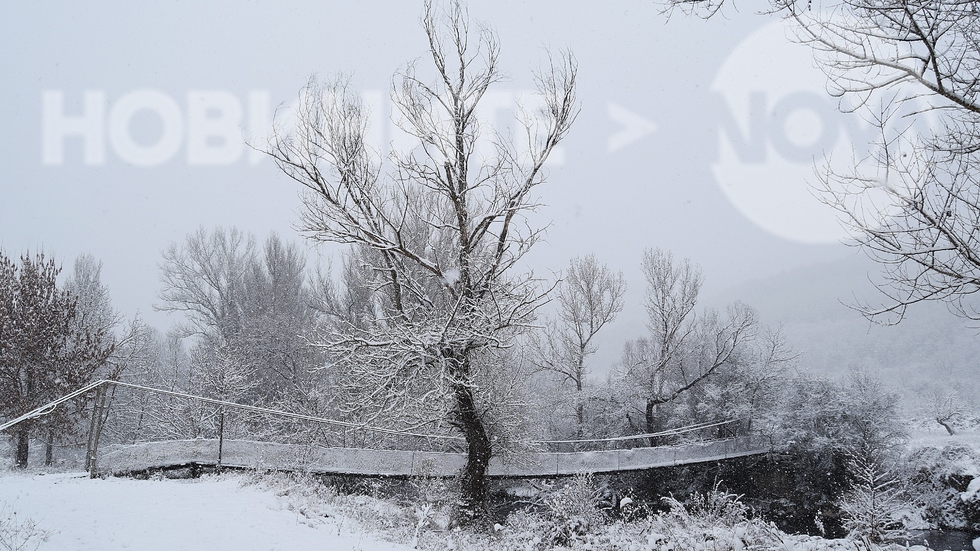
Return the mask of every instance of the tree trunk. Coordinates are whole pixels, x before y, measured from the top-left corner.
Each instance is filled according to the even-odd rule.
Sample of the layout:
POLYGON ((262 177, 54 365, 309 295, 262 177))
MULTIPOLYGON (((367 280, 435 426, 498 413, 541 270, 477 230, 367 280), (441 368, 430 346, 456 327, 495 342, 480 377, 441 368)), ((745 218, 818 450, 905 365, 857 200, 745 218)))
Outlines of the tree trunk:
POLYGON ((106 400, 106 386, 100 386, 97 392, 95 404, 93 411, 93 417, 94 421, 93 432, 91 436, 91 445, 89 453, 89 457, 86 463, 89 471, 89 477, 94 479, 97 474, 97 463, 99 442, 104 421, 103 412, 105 408, 106 400))
MULTIPOLYGON (((660 416, 659 408, 664 402, 660 400, 651 399, 647 399, 645 405, 645 431, 648 433, 656 433, 662 431, 664 423, 661 421, 660 416)), ((649 444, 652 447, 663 445, 666 443, 666 437, 652 436, 648 438, 649 444)))
POLYGON ((584 414, 583 391, 584 367, 584 359, 586 355, 586 344, 582 343, 579 348, 577 358, 575 370, 575 376, 574 380, 577 392, 576 397, 577 439, 583 439, 584 431, 584 414))
POLYGON ((455 405, 453 424, 463 431, 467 446, 467 463, 463 470, 461 480, 461 491, 462 513, 467 517, 461 520, 473 520, 480 515, 487 493, 486 472, 492 453, 492 447, 482 419, 477 410, 470 383, 469 359, 462 353, 452 353, 448 359, 452 366, 451 372, 455 405))
POLYGON ((103 390, 101 386, 96 390, 96 394, 92 404, 92 413, 91 415, 86 447, 84 467, 85 471, 90 471, 91 463, 93 457, 92 450, 94 439, 96 426, 98 422, 99 415, 98 408, 99 398, 103 390))
POLYGON ((475 517, 478 513, 478 508, 484 503, 486 496, 486 471, 492 453, 491 444, 482 421, 476 411, 471 388, 458 384, 455 390, 459 423, 465 435, 467 444, 467 461, 461 480, 461 495, 464 509, 470 515, 475 517))
POLYGON ((576 436, 579 440, 583 439, 584 431, 584 413, 583 392, 583 386, 582 381, 584 374, 584 351, 580 351, 575 380, 577 393, 576 396, 576 415, 577 425, 576 436))
POLYGON ((45 450, 45 466, 51 466, 53 462, 53 452, 54 434, 54 430, 49 428, 48 431, 45 450))
MULTIPOLYGON (((647 399, 645 406, 645 429, 647 433, 652 433, 656 432, 655 409, 655 401, 647 399)), ((649 439, 649 445, 653 447, 657 445, 656 438, 651 436, 649 439)))
POLYGON ((949 436, 955 435, 955 429, 949 424, 947 419, 942 418, 938 418, 935 420, 947 430, 949 436))
POLYGON ((17 430, 17 445, 15 457, 17 467, 22 469, 28 467, 29 439, 29 429, 26 423, 22 423, 17 430))

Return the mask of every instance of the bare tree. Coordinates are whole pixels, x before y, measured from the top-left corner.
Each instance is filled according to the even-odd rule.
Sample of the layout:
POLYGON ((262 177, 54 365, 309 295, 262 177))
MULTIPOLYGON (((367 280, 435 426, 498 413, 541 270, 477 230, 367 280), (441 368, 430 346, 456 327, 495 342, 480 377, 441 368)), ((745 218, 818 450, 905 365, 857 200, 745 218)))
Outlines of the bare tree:
POLYGON ((878 321, 893 322, 903 318, 907 306, 925 300, 946 300, 958 314, 977 320, 980 315, 968 300, 980 287, 980 244, 976 230, 980 214, 980 184, 978 180, 980 104, 977 95, 980 90, 980 16, 975 2, 952 1, 870 2, 849 2, 847 17, 838 19, 793 14, 801 22, 802 38, 818 52, 836 94, 859 106, 877 98, 880 103, 874 122, 881 136, 868 155, 859 159, 852 171, 841 173, 826 169, 820 177, 826 201, 839 210, 857 243, 883 266, 883 278, 877 286, 885 296, 883 305, 860 305, 865 314, 878 321), (933 118, 931 132, 914 132, 913 123, 927 117, 933 118))
POLYGON ((300 99, 295 129, 278 125, 268 151, 283 172, 306 189, 302 226, 311 239, 355 245, 371 281, 373 305, 370 323, 360 325, 341 320, 321 338, 346 373, 356 372, 367 403, 377 404, 379 411, 406 413, 423 402, 442 404, 446 420, 464 436, 469 456, 461 480, 464 511, 473 512, 486 495, 485 473, 493 448, 476 398, 483 390, 474 383, 474 359, 486 350, 506 346, 532 319, 542 297, 531 274, 512 274, 514 266, 541 234, 525 224, 523 215, 537 206, 533 192, 545 179, 544 163, 569 130, 577 112, 575 96, 576 64, 567 54, 536 76, 541 100, 536 115, 525 118, 526 144, 506 138, 481 125, 474 112, 487 90, 500 79, 497 37, 484 25, 472 30, 464 7, 456 1, 443 10, 427 2, 422 19, 434 74, 423 77, 414 61, 396 76, 392 97, 400 127, 419 142, 413 150, 391 155, 392 170, 384 172, 375 153, 365 145, 366 114, 361 101, 341 79, 324 85, 312 80, 300 99), (480 135, 490 137, 496 154, 487 160, 476 153, 480 135))
MULTIPOLYGON (((101 281, 102 262, 97 260, 90 254, 82 254, 75 259, 72 272, 63 287, 76 299, 75 316, 72 322, 74 333, 91 335, 93 346, 110 351, 109 356, 91 375, 92 379, 100 378, 117 379, 126 365, 125 359, 122 354, 122 345, 134 336, 128 331, 118 339, 115 331, 121 320, 121 316, 112 307, 109 289, 101 281)), ((55 427, 50 427, 45 442, 45 465, 52 465, 56 433, 55 427)), ((112 388, 104 410, 108 411, 115 393, 115 388, 112 388)))
POLYGON ((102 262, 97 260, 91 254, 83 254, 76 258, 71 276, 65 283, 65 288, 77 298, 75 323, 82 327, 89 328, 92 332, 110 336, 120 322, 120 315, 113 309, 109 290, 101 281, 102 262))
MULTIPOLYGON (((647 281, 646 307, 650 337, 628 342, 624 348, 622 364, 624 378, 631 382, 638 399, 643 420, 642 429, 651 434, 663 428, 664 414, 661 410, 735 360, 740 348, 757 334, 758 322, 754 311, 738 302, 730 306, 724 319, 711 309, 698 313, 695 309, 703 280, 701 270, 686 259, 677 263, 670 252, 647 249, 644 254, 642 267, 647 281)), ((656 445, 656 440, 651 439, 651 445, 656 445)))
MULTIPOLYGON (((190 323, 183 332, 196 338, 190 350, 186 390, 227 401, 262 403, 310 414, 322 414, 322 387, 312 372, 324 363, 321 353, 310 345, 316 316, 306 276, 306 259, 303 251, 272 233, 260 248, 256 247, 254 237, 234 228, 207 230, 201 228, 165 252, 162 270, 164 285, 160 310, 184 312, 190 323)), ((226 431, 226 412, 221 408, 193 412, 198 420, 188 424, 195 431, 216 432, 220 440, 226 431)), ((229 427, 235 431, 252 431, 252 435, 292 431, 271 426, 267 420, 239 419, 229 427)))
POLYGON ((967 413, 968 409, 961 401, 956 390, 942 391, 937 389, 929 393, 927 397, 926 409, 928 414, 939 424, 945 429, 950 436, 957 434, 954 425, 960 417, 967 413))
POLYGON ((163 303, 155 308, 164 311, 185 313, 191 325, 187 332, 210 336, 215 339, 230 340, 240 332, 244 306, 245 282, 254 259, 254 239, 235 228, 228 230, 217 228, 210 232, 201 226, 195 233, 188 235, 182 246, 174 243, 164 252, 161 276, 164 286, 160 296, 163 303))
MULTIPOLYGON (((119 379, 143 385, 162 387, 156 377, 159 365, 161 344, 158 332, 147 324, 141 317, 136 316, 127 324, 125 338, 121 339, 114 353, 114 360, 122 367, 117 375, 119 379)), ((107 432, 118 441, 134 443, 138 440, 147 422, 147 410, 150 402, 157 395, 124 390, 116 394, 117 406, 107 415, 113 419, 106 424, 107 432)))
MULTIPOLYGON (((866 153, 855 153, 853 170, 832 170, 829 161, 819 175, 818 187, 825 201, 839 211, 855 242, 883 267, 882 277, 874 283, 883 296, 881 303, 856 305, 870 319, 888 324, 902 320, 909 305, 928 300, 945 300, 957 315, 980 320, 980 311, 970 300, 980 287, 980 236, 976 230, 980 219, 980 56, 980 11, 976 2, 967 0, 838 0, 834 1, 770 0, 768 12, 793 20, 798 40, 812 47, 819 65, 828 76, 829 92, 840 99, 843 110, 862 112, 878 132, 866 153)), ((668 9, 678 7, 710 17, 721 8, 725 0, 666 0, 668 9)))
MULTIPOLYGON (((252 393, 258 386, 254 366, 246 360, 247 353, 242 339, 247 315, 247 286, 251 270, 255 261, 254 238, 235 228, 228 230, 217 228, 209 232, 202 227, 187 237, 182 245, 174 243, 164 252, 164 262, 161 268, 164 287, 160 295, 163 302, 159 310, 185 313, 190 324, 183 329, 186 335, 197 335, 197 341, 191 349, 191 370, 201 375, 192 381, 196 387, 187 390, 223 400, 236 400, 252 393)), ((223 411, 207 412, 207 424, 217 421, 220 439, 223 426, 223 411)))
POLYGON ((273 233, 266 240, 259 257, 254 259, 246 282, 245 313, 241 346, 247 350, 247 360, 254 364, 255 372, 261 381, 260 400, 291 409, 300 408, 305 413, 317 413, 318 403, 312 397, 317 391, 317 377, 311 372, 323 363, 318 350, 311 345, 316 315, 313 294, 307 282, 305 253, 296 245, 285 241, 273 233))
POLYGON ((716 434, 720 437, 738 436, 739 431, 751 431, 760 427, 759 421, 763 421, 777 410, 781 391, 787 379, 786 372, 798 357, 788 346, 782 331, 760 327, 757 333, 744 340, 726 364, 679 399, 687 410, 687 423, 708 423, 732 420, 717 427, 716 434))
POLYGON ((587 374, 586 358, 596 351, 595 337, 603 327, 612 322, 622 309, 626 283, 622 273, 614 273, 591 255, 573 258, 565 275, 558 288, 557 298, 559 306, 558 319, 547 322, 535 347, 537 351, 536 363, 540 368, 556 373, 561 379, 561 383, 570 382, 574 385, 576 396, 577 437, 582 438, 585 419, 584 403, 582 395, 587 374))

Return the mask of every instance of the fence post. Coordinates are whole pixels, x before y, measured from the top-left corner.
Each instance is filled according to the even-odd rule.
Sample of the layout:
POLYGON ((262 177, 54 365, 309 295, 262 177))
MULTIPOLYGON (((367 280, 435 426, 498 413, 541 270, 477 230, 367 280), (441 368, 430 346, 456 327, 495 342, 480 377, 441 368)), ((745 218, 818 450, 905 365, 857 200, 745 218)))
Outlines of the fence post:
POLYGON ((217 469, 219 473, 221 470, 223 447, 223 435, 225 415, 223 408, 219 411, 219 439, 218 446, 217 469))

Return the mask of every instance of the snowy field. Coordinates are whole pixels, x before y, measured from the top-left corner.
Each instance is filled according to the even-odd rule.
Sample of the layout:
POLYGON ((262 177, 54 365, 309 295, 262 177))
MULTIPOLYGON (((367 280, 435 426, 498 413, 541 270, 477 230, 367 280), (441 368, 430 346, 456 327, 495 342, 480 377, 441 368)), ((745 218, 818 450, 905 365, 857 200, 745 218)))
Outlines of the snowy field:
MULTIPOLYGON (((353 522, 340 517, 318 515, 314 518, 279 492, 257 485, 248 485, 242 476, 205 477, 195 480, 135 480, 126 478, 90 479, 83 473, 55 474, 16 473, 8 471, 0 474, 0 507, 4 516, 23 527, 31 521, 47 536, 39 546, 39 550, 136 550, 140 551, 209 550, 396 550, 409 548, 374 538, 353 522)), ((33 541, 24 549, 34 549, 33 541)))

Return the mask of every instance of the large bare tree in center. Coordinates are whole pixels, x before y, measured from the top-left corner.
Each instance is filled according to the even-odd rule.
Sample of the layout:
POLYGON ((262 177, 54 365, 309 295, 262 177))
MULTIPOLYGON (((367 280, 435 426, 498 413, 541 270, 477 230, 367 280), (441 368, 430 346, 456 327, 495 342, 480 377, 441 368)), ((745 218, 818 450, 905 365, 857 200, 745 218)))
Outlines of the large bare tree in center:
POLYGON ((392 152, 388 171, 366 142, 367 114, 361 102, 342 79, 324 85, 313 80, 301 96, 294 127, 277 126, 268 151, 283 172, 305 188, 302 228, 313 240, 354 245, 356 261, 369 281, 370 303, 361 316, 338 316, 321 338, 334 357, 334 367, 360 382, 364 401, 388 413, 409 412, 424 402, 442 404, 445 420, 465 437, 468 459, 461 480, 464 508, 473 512, 486 495, 485 472, 494 450, 480 405, 482 391, 474 372, 492 351, 504 346, 531 321, 542 296, 531 274, 515 273, 515 265, 541 234, 527 224, 525 214, 536 207, 534 189, 545 180, 545 161, 568 132, 577 112, 575 88, 577 66, 568 54, 535 75, 539 94, 533 110, 526 110, 520 139, 484 126, 476 119, 477 108, 489 88, 500 80, 497 37, 486 27, 471 29, 465 8, 456 2, 443 9, 427 3, 422 18, 433 70, 426 78, 412 62, 396 76, 392 91, 396 123, 418 142, 410 152, 392 152), (492 156, 477 146, 481 137, 494 145, 492 156))

